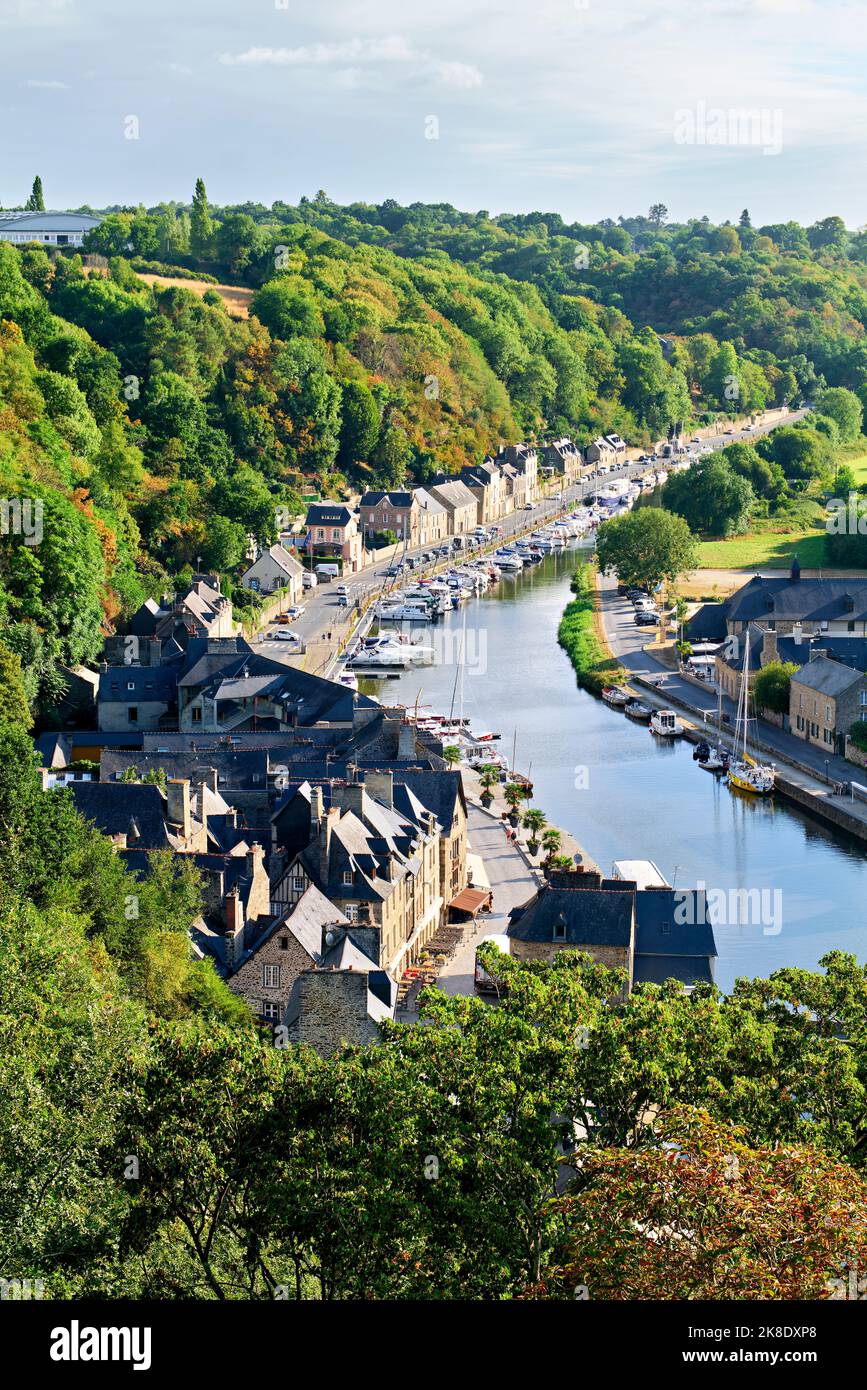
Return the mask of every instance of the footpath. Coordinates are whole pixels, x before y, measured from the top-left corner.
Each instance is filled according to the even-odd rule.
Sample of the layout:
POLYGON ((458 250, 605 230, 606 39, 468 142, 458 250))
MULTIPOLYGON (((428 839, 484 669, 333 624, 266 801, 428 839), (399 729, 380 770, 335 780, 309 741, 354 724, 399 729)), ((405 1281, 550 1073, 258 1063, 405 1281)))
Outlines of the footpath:
MULTIPOLYGON (((867 802, 859 798, 859 769, 838 756, 825 757, 822 751, 761 719, 755 725, 759 732, 750 739, 752 750, 776 765, 776 792, 812 815, 863 840, 867 840, 867 802)), ((687 739, 693 742, 716 740, 717 687, 710 683, 696 682, 671 669, 641 643, 640 630, 624 626, 624 613, 631 613, 631 605, 617 596, 616 587, 606 582, 599 590, 603 633, 613 654, 630 672, 629 685, 641 699, 657 708, 674 708, 682 714, 687 739)), ((721 742, 731 749, 734 741, 734 706, 726 696, 722 711, 730 717, 721 730, 721 742)))

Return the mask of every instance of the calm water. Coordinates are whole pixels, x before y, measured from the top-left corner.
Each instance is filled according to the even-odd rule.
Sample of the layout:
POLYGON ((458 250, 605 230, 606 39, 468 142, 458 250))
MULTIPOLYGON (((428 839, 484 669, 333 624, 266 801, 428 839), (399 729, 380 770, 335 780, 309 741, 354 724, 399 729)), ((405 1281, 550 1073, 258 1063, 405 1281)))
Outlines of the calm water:
MULTIPOLYGON (((839 947, 867 961, 867 914, 862 904, 867 883, 867 855, 862 844, 809 819, 777 799, 747 800, 696 766, 688 742, 666 744, 577 687, 571 664, 556 643, 556 631, 568 594, 577 554, 568 550, 502 583, 447 617, 439 626, 453 633, 452 647, 457 653, 465 614, 467 627, 464 709, 476 730, 498 730, 510 761, 513 735, 517 729, 517 768, 532 775, 535 805, 543 809, 551 823, 567 828, 606 872, 618 858, 650 858, 675 885, 768 890, 767 906, 780 889, 781 931, 773 933, 774 915, 761 917, 772 927, 716 925, 718 985, 728 990, 737 975, 764 975, 785 964, 814 968, 825 951, 839 947)), ((455 681, 455 664, 447 663, 405 674, 396 680, 363 683, 362 687, 384 699, 449 713, 455 681)))

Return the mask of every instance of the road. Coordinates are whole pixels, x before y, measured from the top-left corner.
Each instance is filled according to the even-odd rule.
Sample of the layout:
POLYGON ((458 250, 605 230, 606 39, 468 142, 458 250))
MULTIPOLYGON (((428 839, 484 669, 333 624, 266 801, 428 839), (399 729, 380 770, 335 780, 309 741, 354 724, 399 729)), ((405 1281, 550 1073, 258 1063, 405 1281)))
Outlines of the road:
MULTIPOLYGON (((341 607, 338 601, 337 585, 333 582, 305 592, 302 601, 305 612, 291 625, 307 652, 306 669, 328 671, 330 661, 352 629, 357 613, 356 607, 341 607)), ((558 494, 537 503, 532 510, 520 510, 496 522, 503 530, 503 537, 485 547, 486 551, 539 528, 616 479, 641 477, 647 470, 656 471, 669 460, 657 456, 646 463, 630 460, 622 466, 597 476, 586 477, 558 494)), ((390 550, 386 558, 374 561, 357 574, 344 578, 352 598, 363 601, 389 583, 386 573, 392 562, 390 550)), ((794 423, 806 414, 806 409, 758 422, 752 429, 740 428, 729 434, 707 435, 702 438, 702 446, 718 449, 738 441, 750 441, 784 423, 794 423)), ((261 632, 258 642, 264 655, 298 664, 305 663, 305 658, 293 654, 292 644, 276 639, 276 634, 282 625, 272 622, 261 632)), ((412 573, 413 580, 430 575, 439 567, 460 562, 470 554, 477 557, 485 552, 478 548, 470 552, 461 551, 416 568, 412 573)), ((405 553, 415 560, 429 547, 415 547, 405 553)))
POLYGON ((519 851, 507 841, 502 822, 469 801, 468 806, 468 831, 472 852, 482 857, 493 894, 493 912, 480 916, 477 926, 438 975, 437 984, 446 994, 473 995, 473 978, 476 947, 484 937, 494 933, 505 934, 508 926, 508 915, 512 908, 527 902, 538 889, 538 878, 528 866, 519 851))

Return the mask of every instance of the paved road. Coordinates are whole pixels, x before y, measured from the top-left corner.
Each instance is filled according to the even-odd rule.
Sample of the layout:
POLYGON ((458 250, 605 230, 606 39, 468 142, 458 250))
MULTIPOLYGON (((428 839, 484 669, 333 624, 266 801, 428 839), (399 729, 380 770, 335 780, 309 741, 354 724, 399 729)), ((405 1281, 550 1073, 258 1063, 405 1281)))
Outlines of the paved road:
MULTIPOLYGON (((645 464, 632 459, 621 467, 595 477, 587 477, 562 492, 537 503, 533 509, 516 512, 498 521, 504 535, 495 544, 507 543, 518 535, 540 528, 560 514, 616 479, 641 477, 647 470, 656 471, 668 461, 658 456, 645 464)), ((353 610, 341 607, 338 601, 337 583, 333 582, 305 592, 303 600, 305 611, 291 626, 305 644, 323 643, 330 632, 330 643, 335 647, 349 632, 355 615, 353 610)), ((389 557, 373 562, 358 574, 345 579, 351 597, 361 599, 383 588, 388 582, 386 572, 392 562, 389 557)), ((778 417, 757 423, 753 430, 739 429, 732 434, 704 435, 702 442, 703 447, 722 448, 738 440, 750 440, 784 423, 794 423, 807 412, 791 411, 783 420, 778 417)), ((276 633, 281 625, 272 622, 261 634, 263 653, 287 661, 293 656, 292 644, 276 640, 276 633)), ((483 552, 477 550, 455 552, 447 561, 444 556, 412 571, 412 579, 431 574, 438 565, 459 563, 470 555, 477 556, 483 552)), ((406 553, 416 559, 423 553, 424 547, 417 547, 406 553)))
MULTIPOLYGON (((634 610, 630 600, 617 595, 615 579, 606 577, 601 583, 601 599, 603 622, 612 652, 628 670, 641 675, 666 675, 664 688, 698 710, 708 712, 708 728, 712 729, 717 710, 718 698, 716 685, 703 689, 684 679, 643 649, 649 629, 637 627, 633 622, 634 610)), ((812 770, 823 783, 828 778, 839 781, 860 780, 857 769, 840 757, 826 755, 819 749, 763 720, 758 720, 756 726, 762 743, 784 757, 788 756, 801 765, 812 770)), ((723 711, 729 715, 733 729, 736 713, 735 703, 724 696, 723 711)))
POLYGON ((529 869, 520 853, 507 841, 502 824, 470 802, 468 806, 469 839, 473 853, 482 856, 493 893, 493 912, 480 916, 478 927, 442 970, 436 983, 446 994, 473 994, 473 976, 476 947, 484 937, 493 933, 506 933, 509 911, 532 897, 538 886, 537 876, 529 869))

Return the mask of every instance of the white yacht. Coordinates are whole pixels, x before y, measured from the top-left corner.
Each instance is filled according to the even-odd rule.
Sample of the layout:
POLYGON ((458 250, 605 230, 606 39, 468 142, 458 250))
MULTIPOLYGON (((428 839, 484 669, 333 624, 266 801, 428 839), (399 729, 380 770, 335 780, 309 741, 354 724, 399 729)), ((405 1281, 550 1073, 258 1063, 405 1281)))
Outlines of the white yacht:
POLYGON ((679 737, 684 734, 684 726, 676 717, 673 710, 660 709, 655 711, 651 716, 649 727, 652 733, 665 738, 679 737))

